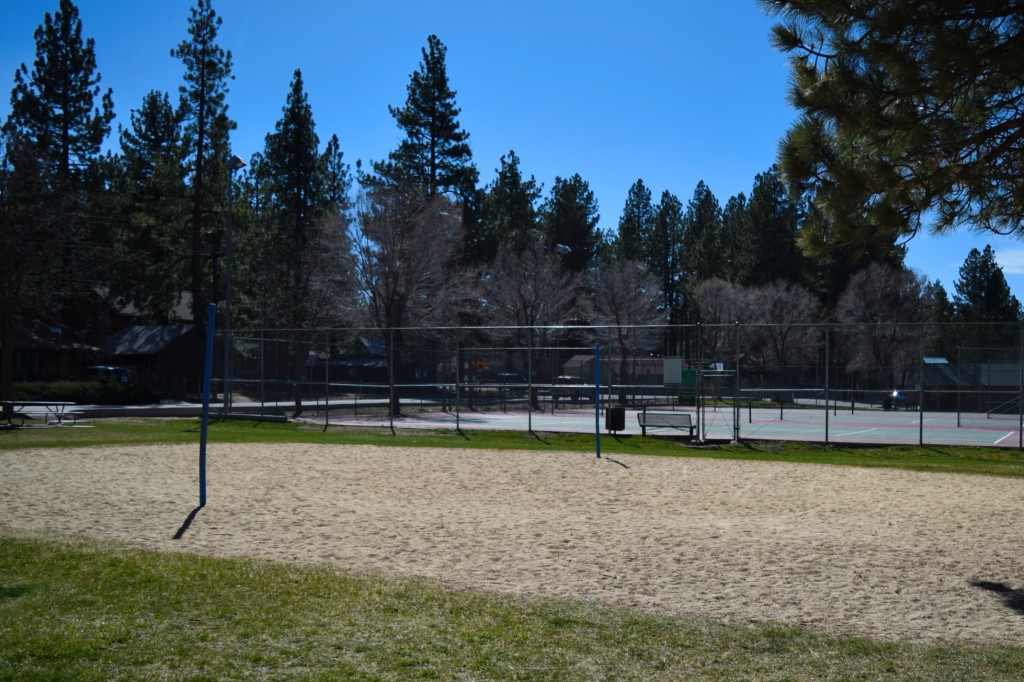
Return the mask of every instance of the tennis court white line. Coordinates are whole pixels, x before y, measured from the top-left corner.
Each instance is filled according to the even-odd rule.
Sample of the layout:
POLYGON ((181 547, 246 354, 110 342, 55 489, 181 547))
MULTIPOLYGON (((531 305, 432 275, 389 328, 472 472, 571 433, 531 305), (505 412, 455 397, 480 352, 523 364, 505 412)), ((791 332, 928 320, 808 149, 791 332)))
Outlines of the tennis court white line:
POLYGON ((1016 434, 1012 431, 1007 433, 1007 434, 995 441, 994 445, 999 445, 1002 441, 1016 434))
POLYGON ((868 433, 880 430, 877 428, 871 428, 873 429, 868 429, 857 431, 838 434, 835 436, 841 438, 859 434, 868 433))

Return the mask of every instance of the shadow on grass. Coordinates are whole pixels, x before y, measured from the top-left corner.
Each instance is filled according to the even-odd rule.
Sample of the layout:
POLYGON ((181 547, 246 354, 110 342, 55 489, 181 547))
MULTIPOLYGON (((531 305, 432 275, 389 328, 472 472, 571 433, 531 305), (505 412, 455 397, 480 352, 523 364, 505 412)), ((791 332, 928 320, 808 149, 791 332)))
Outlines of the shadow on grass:
POLYGON ((973 586, 992 592, 1000 597, 1008 608, 1024 615, 1024 590, 1014 589, 1003 583, 997 582, 978 580, 969 583, 973 586))
POLYGON ((18 598, 28 593, 28 588, 21 586, 8 587, 0 585, 0 601, 18 598))
POLYGON ((641 448, 641 444, 639 440, 635 440, 632 436, 622 436, 617 433, 608 434, 619 444, 639 450, 641 448))

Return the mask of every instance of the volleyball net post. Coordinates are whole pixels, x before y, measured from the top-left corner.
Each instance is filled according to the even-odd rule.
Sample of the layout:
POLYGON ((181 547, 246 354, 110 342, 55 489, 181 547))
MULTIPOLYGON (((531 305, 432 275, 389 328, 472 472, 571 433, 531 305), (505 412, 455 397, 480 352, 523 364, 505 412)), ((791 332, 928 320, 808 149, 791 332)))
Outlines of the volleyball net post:
POLYGON ((216 318, 216 305, 212 303, 208 307, 206 343, 203 379, 203 395, 200 440, 199 467, 199 506, 204 507, 206 503, 206 455, 210 402, 212 367, 212 361, 214 349, 214 337, 216 318))

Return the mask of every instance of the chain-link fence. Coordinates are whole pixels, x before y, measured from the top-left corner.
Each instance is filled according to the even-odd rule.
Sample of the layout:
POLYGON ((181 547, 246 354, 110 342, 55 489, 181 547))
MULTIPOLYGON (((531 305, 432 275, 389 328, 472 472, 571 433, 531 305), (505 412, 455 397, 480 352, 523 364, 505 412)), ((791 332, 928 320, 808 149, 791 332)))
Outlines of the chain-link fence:
POLYGON ((980 423, 1018 429, 1022 418, 1022 325, 937 325, 880 323, 871 325, 813 324, 644 326, 640 327, 472 327, 308 330, 247 330, 234 332, 228 386, 235 411, 315 411, 348 416, 418 412, 547 412, 591 408, 595 397, 595 346, 600 346, 601 402, 608 406, 626 406, 633 409, 694 411, 707 434, 712 414, 729 414, 730 438, 757 437, 751 414, 756 409, 784 420, 818 413, 876 415, 889 412, 918 413, 921 430, 980 423))

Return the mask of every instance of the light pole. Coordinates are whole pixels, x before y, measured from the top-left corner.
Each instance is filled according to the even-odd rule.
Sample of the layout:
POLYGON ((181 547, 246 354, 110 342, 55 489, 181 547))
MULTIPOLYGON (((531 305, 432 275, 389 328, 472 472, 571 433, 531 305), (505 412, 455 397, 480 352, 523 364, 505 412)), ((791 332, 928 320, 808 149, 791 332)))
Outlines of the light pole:
POLYGON ((231 409, 231 393, 230 389, 231 361, 233 347, 231 305, 232 253, 232 215, 233 193, 233 178, 234 172, 246 166, 246 162, 236 155, 232 155, 228 161, 229 179, 226 236, 225 303, 224 326, 225 333, 224 338, 223 385, 224 391, 223 410, 226 415, 231 409))

